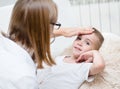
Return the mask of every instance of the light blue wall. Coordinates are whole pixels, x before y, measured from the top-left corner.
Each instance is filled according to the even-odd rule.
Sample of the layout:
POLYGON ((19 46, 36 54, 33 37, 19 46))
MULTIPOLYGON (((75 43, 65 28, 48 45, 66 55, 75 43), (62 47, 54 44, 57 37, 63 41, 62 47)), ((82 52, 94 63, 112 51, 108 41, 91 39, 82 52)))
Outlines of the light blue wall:
POLYGON ((120 35, 120 2, 115 2, 99 3, 90 4, 76 5, 70 5, 72 4, 68 1, 70 0, 53 0, 57 3, 59 15, 58 18, 58 22, 60 22, 61 23, 63 27, 86 27, 90 26, 95 27, 101 31, 102 32, 110 32, 120 35))
MULTIPOLYGON (((72 6, 69 1, 70 0, 54 0, 56 3, 58 7, 58 23, 59 21, 62 25, 62 27, 86 27, 91 26, 95 27, 101 31, 102 32, 111 32, 120 35, 120 2, 114 2, 106 3, 96 4, 98 3, 87 5, 74 5, 72 6)), ((1 7, 0 10, 0 27, 6 31, 7 31, 8 27, 9 20, 12 7, 8 5, 15 3, 14 2, 17 0, 4 0, 2 1, 0 0, 0 5, 4 5, 7 7, 1 7), (2 3, 4 4, 1 4, 2 3), (9 6, 6 6, 7 5, 9 6)))
POLYGON ((15 3, 16 0, 0 0, 0 7, 10 5, 14 3, 15 3))

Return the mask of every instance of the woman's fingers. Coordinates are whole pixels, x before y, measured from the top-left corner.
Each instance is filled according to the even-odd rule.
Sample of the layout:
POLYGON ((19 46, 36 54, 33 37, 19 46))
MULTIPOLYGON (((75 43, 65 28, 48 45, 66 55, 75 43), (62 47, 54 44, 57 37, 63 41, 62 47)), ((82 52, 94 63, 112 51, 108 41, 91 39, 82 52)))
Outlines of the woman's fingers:
POLYGON ((79 30, 78 35, 83 34, 92 34, 90 33, 94 32, 94 28, 93 30, 92 27, 87 27, 89 28, 81 28, 83 29, 79 30))
POLYGON ((60 36, 69 37, 76 36, 82 34, 90 34, 95 30, 91 28, 93 27, 89 27, 83 28, 75 27, 73 28, 62 28, 58 30, 54 30, 54 32, 52 32, 56 35, 54 36, 60 36))

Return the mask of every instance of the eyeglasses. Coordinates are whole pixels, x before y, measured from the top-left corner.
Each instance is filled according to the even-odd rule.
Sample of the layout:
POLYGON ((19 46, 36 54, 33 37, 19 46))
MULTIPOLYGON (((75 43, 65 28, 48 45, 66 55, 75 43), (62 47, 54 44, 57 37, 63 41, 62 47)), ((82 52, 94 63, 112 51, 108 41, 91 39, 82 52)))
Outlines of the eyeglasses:
MULTIPOLYGON (((54 30, 59 30, 59 29, 61 26, 61 24, 59 23, 52 23, 50 24, 54 25, 54 30)), ((55 34, 52 33, 53 37, 52 39, 51 37, 50 44, 52 44, 55 40, 55 34)))
POLYGON ((53 33, 53 38, 50 39, 50 44, 52 44, 55 40, 55 35, 53 33))
POLYGON ((52 23, 50 24, 54 25, 54 29, 57 30, 61 27, 61 24, 59 23, 52 23))

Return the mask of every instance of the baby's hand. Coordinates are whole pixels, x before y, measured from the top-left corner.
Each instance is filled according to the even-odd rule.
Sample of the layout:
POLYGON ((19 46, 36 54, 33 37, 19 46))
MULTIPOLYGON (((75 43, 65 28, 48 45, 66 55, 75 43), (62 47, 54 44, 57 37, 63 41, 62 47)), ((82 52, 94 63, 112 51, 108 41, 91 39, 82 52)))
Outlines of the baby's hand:
POLYGON ((88 51, 81 54, 76 61, 77 62, 84 62, 89 63, 93 62, 94 56, 94 52, 96 52, 96 50, 91 50, 93 51, 88 51))

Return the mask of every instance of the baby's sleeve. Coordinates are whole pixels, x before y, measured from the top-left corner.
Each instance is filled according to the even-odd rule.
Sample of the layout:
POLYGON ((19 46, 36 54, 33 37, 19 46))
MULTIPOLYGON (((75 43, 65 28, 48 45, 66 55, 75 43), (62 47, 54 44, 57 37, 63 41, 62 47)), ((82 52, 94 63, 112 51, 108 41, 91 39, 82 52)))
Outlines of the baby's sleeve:
POLYGON ((84 63, 83 67, 83 71, 84 79, 85 80, 89 82, 92 82, 94 80, 94 76, 89 76, 90 69, 92 65, 92 63, 84 63))

